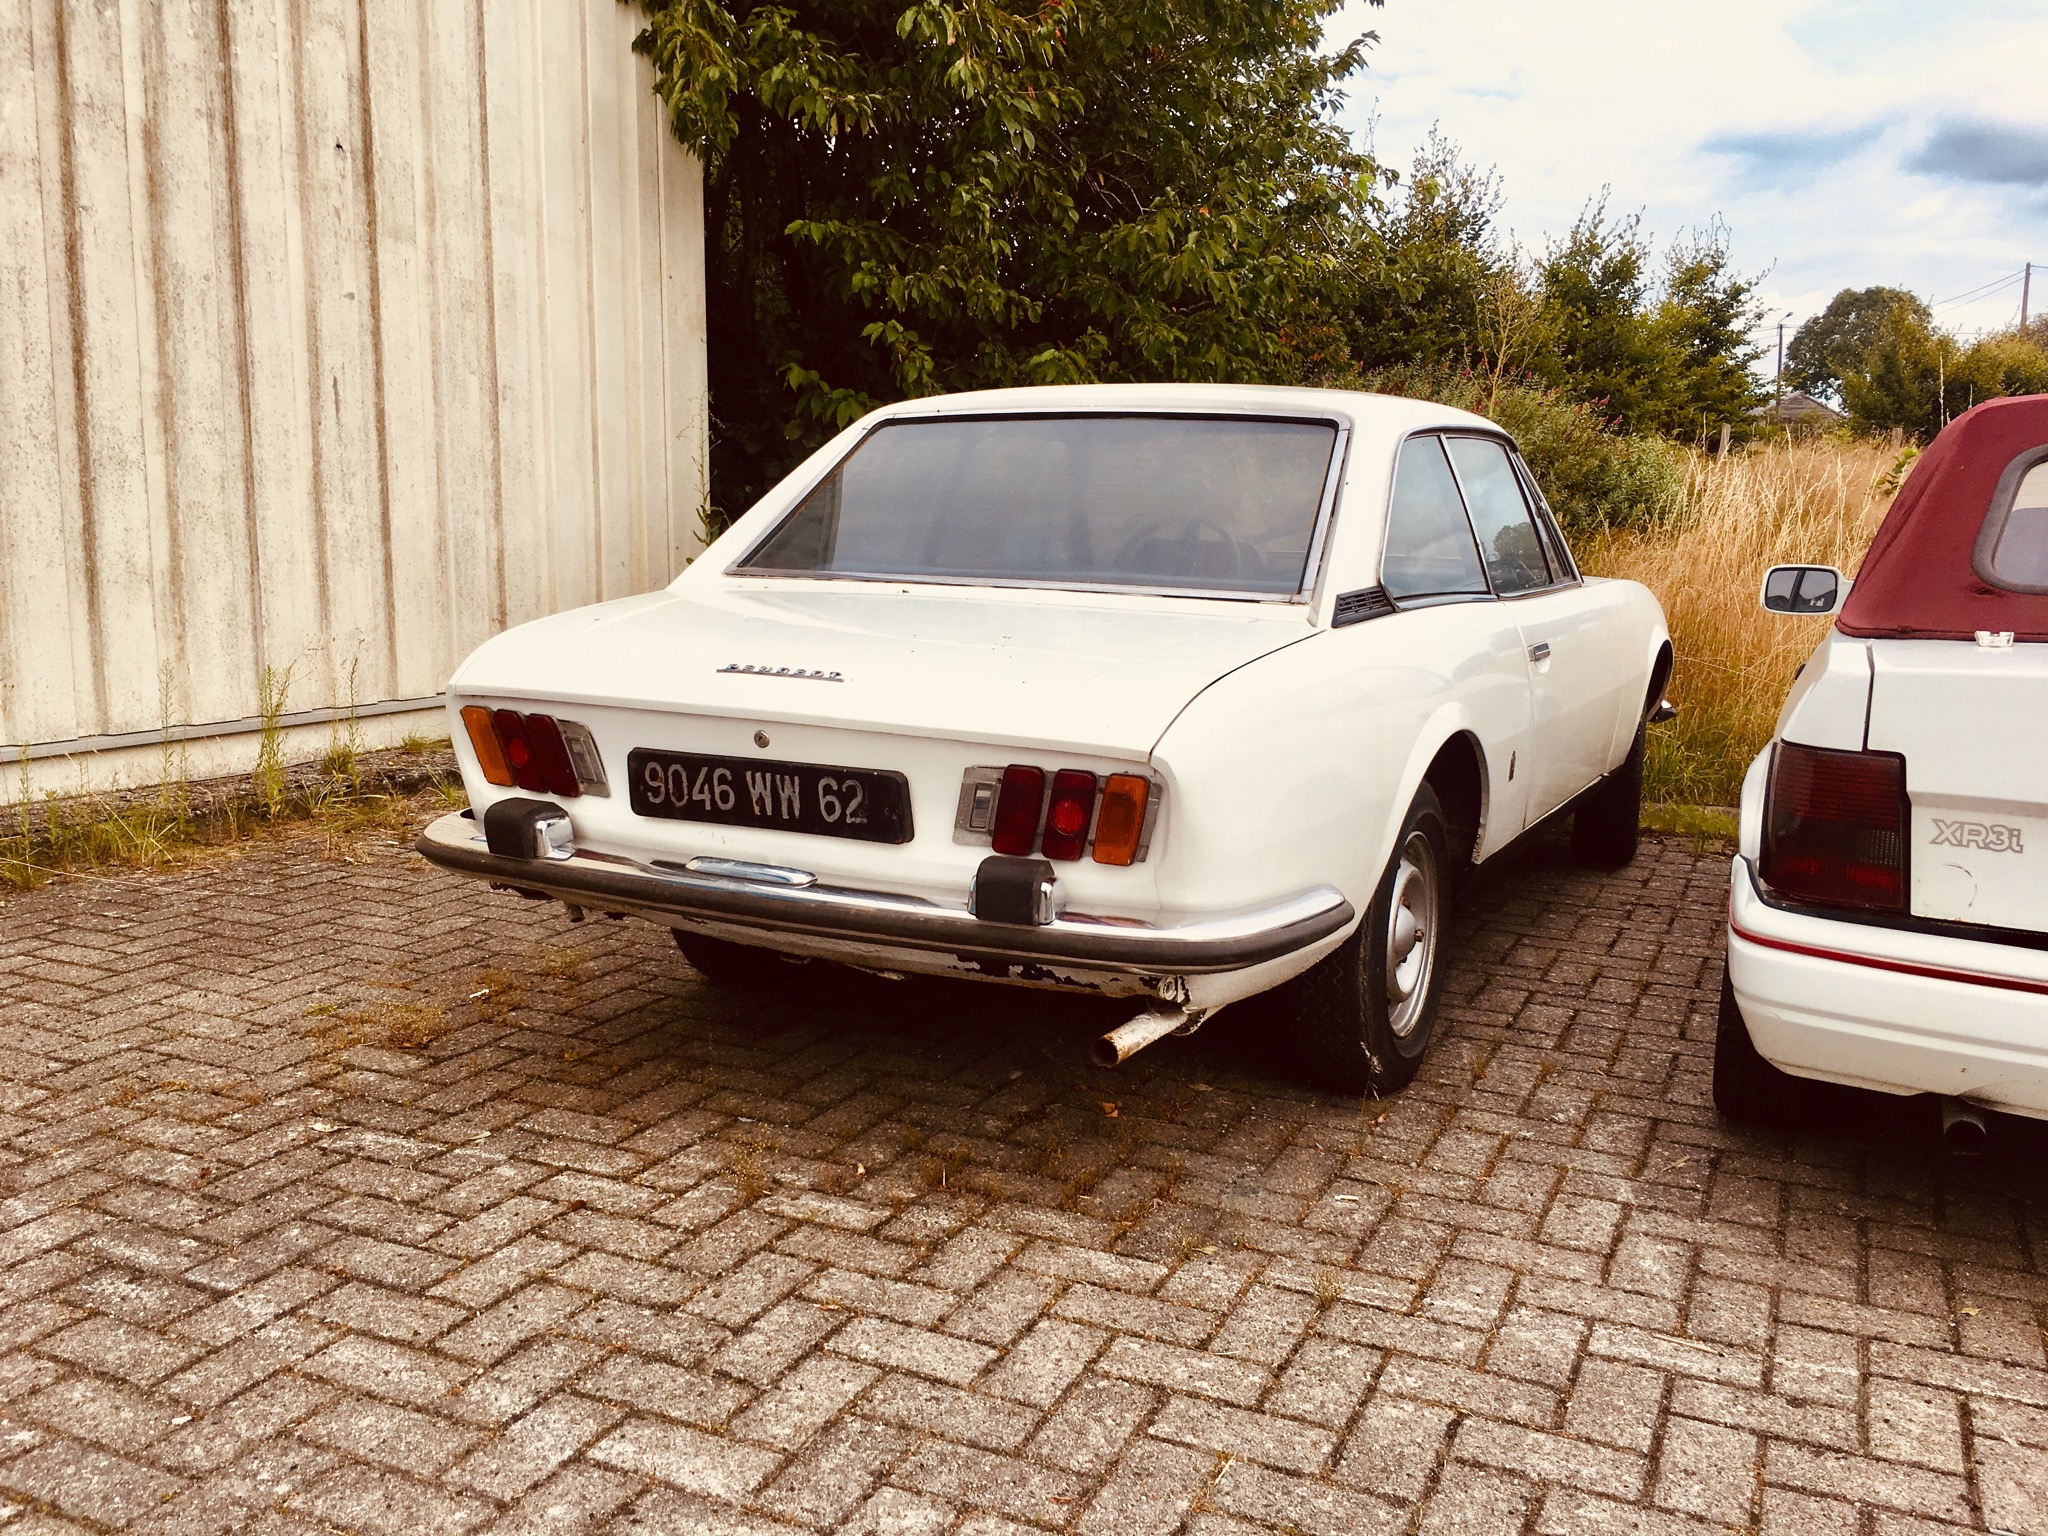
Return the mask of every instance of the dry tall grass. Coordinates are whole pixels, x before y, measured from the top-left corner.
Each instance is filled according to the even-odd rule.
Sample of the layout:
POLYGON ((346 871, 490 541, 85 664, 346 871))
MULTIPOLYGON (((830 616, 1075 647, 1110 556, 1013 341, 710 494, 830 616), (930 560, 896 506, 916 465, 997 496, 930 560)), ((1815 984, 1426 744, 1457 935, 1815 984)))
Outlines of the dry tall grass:
POLYGON ((1582 542, 1580 557, 1588 572, 1639 579, 1658 595, 1668 616, 1676 661, 1670 696, 1680 707, 1680 718, 1651 732, 1645 796, 1653 801, 1683 805, 1733 805, 1746 767, 1768 738, 1794 672, 1824 636, 1828 621, 1766 614, 1757 601, 1763 573, 1772 563, 1833 563, 1853 575, 1889 503, 1896 452, 1880 445, 1826 441, 1777 444, 1723 458, 1692 454, 1677 514, 1645 533, 1607 533, 1582 542))

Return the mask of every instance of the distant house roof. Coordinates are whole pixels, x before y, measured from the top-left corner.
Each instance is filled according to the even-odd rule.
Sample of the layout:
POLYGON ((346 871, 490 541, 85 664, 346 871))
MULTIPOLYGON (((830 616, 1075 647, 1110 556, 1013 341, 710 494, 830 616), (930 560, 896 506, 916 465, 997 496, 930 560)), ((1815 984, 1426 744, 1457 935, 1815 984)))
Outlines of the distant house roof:
POLYGON ((1827 425, 1845 420, 1846 415, 1802 391, 1792 390, 1785 393, 1774 401, 1754 408, 1751 416, 1780 425, 1827 425))

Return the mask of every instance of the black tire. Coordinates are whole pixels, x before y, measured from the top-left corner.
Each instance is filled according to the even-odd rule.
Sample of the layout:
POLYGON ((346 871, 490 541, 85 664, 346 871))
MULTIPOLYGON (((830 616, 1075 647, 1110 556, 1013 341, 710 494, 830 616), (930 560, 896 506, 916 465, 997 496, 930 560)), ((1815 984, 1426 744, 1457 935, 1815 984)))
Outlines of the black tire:
POLYGON ((790 974, 791 967, 774 951, 680 930, 671 930, 676 946, 687 962, 707 980, 718 986, 737 989, 762 986, 782 979, 790 974))
POLYGON ((1414 1079, 1433 1032, 1442 984, 1442 939, 1449 918, 1452 875, 1447 819, 1435 791, 1425 783, 1411 805, 1367 914, 1345 943, 1289 985, 1287 999, 1304 1064, 1317 1084, 1334 1092, 1388 1095, 1414 1079), (1394 964, 1396 914, 1404 910, 1417 926, 1401 936, 1407 945, 1394 964))
POLYGON ((1716 1109, 1729 1120, 1781 1125, 1792 1118, 1802 1096, 1803 1082, 1771 1064, 1757 1051, 1738 1006, 1729 978, 1724 971, 1717 1023, 1712 1090, 1716 1109))
POLYGON ((1646 726, 1640 722, 1629 754, 1619 768, 1583 795, 1573 813, 1572 845, 1575 858, 1604 868, 1620 868, 1631 862, 1639 850, 1646 726))

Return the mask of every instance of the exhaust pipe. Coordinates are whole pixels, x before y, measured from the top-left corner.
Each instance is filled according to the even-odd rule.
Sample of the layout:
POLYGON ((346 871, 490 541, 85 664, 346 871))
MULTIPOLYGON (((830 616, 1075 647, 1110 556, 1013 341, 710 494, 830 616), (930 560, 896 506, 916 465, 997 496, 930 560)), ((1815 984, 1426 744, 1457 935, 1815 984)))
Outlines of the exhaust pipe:
POLYGON ((1940 1102, 1942 1137, 1949 1151, 1957 1156, 1972 1156, 1982 1154, 1988 1143, 1988 1126, 1981 1111, 1965 1101, 1950 1097, 1943 1097, 1940 1102))
POLYGON ((1094 1063, 1104 1067, 1117 1066, 1147 1046, 1170 1034, 1192 1030, 1200 1022, 1202 1015, 1180 1007, 1149 1009, 1098 1039, 1091 1052, 1094 1063))

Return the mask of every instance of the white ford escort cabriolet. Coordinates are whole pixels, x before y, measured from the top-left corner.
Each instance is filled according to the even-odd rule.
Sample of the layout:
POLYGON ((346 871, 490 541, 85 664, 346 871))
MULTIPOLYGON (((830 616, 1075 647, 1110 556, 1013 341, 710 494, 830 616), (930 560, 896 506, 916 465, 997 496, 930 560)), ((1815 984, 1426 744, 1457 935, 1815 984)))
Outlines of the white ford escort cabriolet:
POLYGON ((1311 1068, 1331 1087, 1388 1091, 1411 1079, 1433 1028, 1448 899, 1457 876, 1551 813, 1571 807, 1581 854, 1620 865, 1636 850, 1644 722, 1660 702, 1672 657, 1660 608, 1640 585, 1583 579, 1514 445, 1487 420, 1428 402, 1358 393, 1209 386, 1094 386, 926 398, 876 411, 823 448, 746 514, 666 590, 528 623, 479 647, 448 686, 454 738, 473 809, 434 822, 419 847, 436 864, 522 893, 668 925, 688 961, 714 981, 739 981, 791 957, 1127 996, 1142 1009, 1098 1048, 1112 1062, 1235 1001, 1288 984, 1289 1015, 1311 1068))
POLYGON ((1940 1093, 1950 1144, 1975 1151, 1986 1133, 1979 1106, 2048 1118, 2048 397, 1991 401, 1955 420, 1920 459, 1873 541, 1853 590, 1831 567, 1777 567, 1767 577, 1762 602, 1773 611, 1840 616, 1793 685, 1771 742, 1744 782, 1714 1080, 1716 1104, 1732 1118, 1781 1119, 1796 1106, 1789 1075, 1899 1093, 1940 1093))

